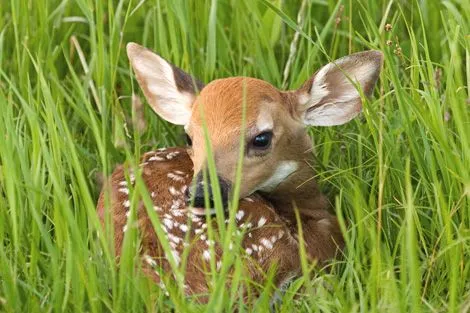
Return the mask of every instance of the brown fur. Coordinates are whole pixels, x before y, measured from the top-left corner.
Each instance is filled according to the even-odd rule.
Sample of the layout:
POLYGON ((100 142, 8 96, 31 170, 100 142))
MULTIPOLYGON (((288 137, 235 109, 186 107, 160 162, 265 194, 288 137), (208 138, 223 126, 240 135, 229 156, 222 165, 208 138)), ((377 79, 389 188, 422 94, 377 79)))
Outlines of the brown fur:
MULTIPOLYGON (((203 218, 199 221, 192 221, 186 205, 182 204, 185 200, 183 193, 171 193, 169 187, 173 187, 177 192, 190 184, 192 175, 192 163, 185 149, 177 148, 170 148, 163 151, 149 152, 142 159, 142 178, 152 196, 153 204, 162 208, 157 212, 164 228, 164 217, 171 216, 172 222, 188 226, 189 251, 185 276, 186 292, 190 294, 203 295, 209 292, 208 279, 209 262, 203 258, 204 252, 208 249, 207 242, 200 236, 208 232, 196 233, 205 222, 203 218), (176 210, 183 212, 181 216, 174 216, 171 206, 175 201, 181 201, 181 206, 176 210), (181 173, 176 181, 167 174, 181 173), (177 153, 173 158, 167 159, 167 155, 177 153), (158 156, 158 160, 151 159, 158 156)), ((247 273, 255 283, 262 284, 270 267, 276 266, 275 282, 278 286, 300 273, 300 265, 295 217, 279 215, 268 202, 256 195, 240 201, 239 210, 244 212, 243 218, 236 219, 237 230, 252 223, 251 227, 246 228, 246 233, 242 240, 241 252, 246 255, 245 261, 247 273), (272 248, 265 247, 266 240, 271 240, 272 248), (262 247, 262 251, 254 251, 253 245, 262 247), (257 227, 261 219, 266 219, 265 223, 257 227), (246 252, 250 249, 251 255, 246 252)), ((128 224, 126 213, 130 210, 124 204, 130 197, 119 189, 125 188, 122 182, 126 181, 125 166, 119 166, 110 178, 109 188, 102 191, 98 203, 98 212, 101 220, 104 224, 106 214, 110 214, 114 229, 114 243, 116 254, 120 255, 124 234, 123 228, 128 224), (110 192, 111 200, 109 211, 105 205, 105 191, 110 192)), ((171 273, 171 269, 161 245, 161 240, 169 240, 169 238, 158 238, 148 217, 145 207, 141 203, 137 208, 137 227, 141 235, 142 241, 143 270, 158 283, 162 283, 158 272, 171 273), (149 258, 156 263, 152 265, 148 263, 149 258)), ((326 214, 320 217, 301 216, 307 251, 312 259, 324 261, 330 258, 337 250, 332 238, 328 244, 325 239, 332 233, 341 235, 333 217, 326 214), (317 220, 332 221, 330 226, 317 220), (327 250, 334 246, 333 251, 327 250)), ((174 248, 181 257, 184 248, 182 243, 187 233, 176 227, 173 227, 167 231, 181 240, 174 248)), ((215 242, 215 260, 220 260, 223 252, 220 244, 215 242)), ((216 230, 216 224, 212 224, 216 230)), ((132 179, 127 184, 131 184, 132 179)))
MULTIPOLYGON (((203 254, 208 248, 206 241, 200 238, 203 233, 207 238, 207 232, 196 234, 196 229, 200 229, 205 222, 203 218, 198 222, 188 223, 188 213, 184 213, 180 216, 171 215, 173 211, 170 207, 174 201, 185 201, 183 193, 175 195, 170 192, 168 187, 173 186, 177 191, 191 183, 192 173, 192 163, 184 149, 173 148, 162 152, 147 153, 142 160, 143 168, 143 173, 142 177, 150 193, 154 192, 153 204, 161 207, 163 211, 157 212, 162 221, 169 213, 173 222, 189 226, 189 253, 187 261, 186 276, 187 294, 206 294, 208 290, 206 271, 209 267, 208 261, 203 258, 203 254), (158 161, 148 161, 153 156, 163 157, 173 152, 180 153, 170 160, 158 161), (176 171, 185 172, 181 181, 176 181, 168 177, 167 173, 173 173, 176 171)), ((279 217, 268 203, 259 197, 254 197, 250 200, 241 200, 239 209, 246 213, 241 219, 237 219, 238 230, 244 224, 252 222, 253 226, 247 230, 247 234, 243 240, 243 248, 250 248, 252 244, 261 245, 260 239, 265 238, 277 237, 282 232, 282 237, 276 240, 272 249, 265 248, 263 252, 252 251, 251 258, 248 254, 246 260, 248 273, 255 282, 262 283, 265 274, 271 265, 277 264, 277 272, 276 281, 280 283, 299 271, 299 264, 296 240, 292 237, 284 221, 279 217), (266 218, 266 223, 260 227, 256 226, 261 217, 266 218)), ((143 262, 145 271, 159 283, 158 268, 167 273, 172 271, 164 254, 161 244, 161 240, 157 236, 143 206, 139 205, 137 211, 138 228, 142 237, 142 254, 151 257, 156 263, 155 270, 148 263, 143 262)), ((124 167, 120 165, 111 177, 111 206, 110 211, 115 231, 115 249, 118 256, 120 254, 124 235, 123 229, 127 222, 126 213, 129 209, 122 204, 128 199, 127 194, 119 191, 121 182, 126 181, 124 167)), ((101 220, 105 221, 106 209, 104 202, 104 190, 98 202, 98 210, 101 220)), ((174 227, 168 231, 183 241, 186 234, 181 229, 174 227)), ((219 243, 215 243, 216 260, 220 260, 222 251, 219 243)), ((181 256, 183 248, 181 243, 174 248, 181 256)), ((186 205, 181 204, 181 211, 187 210, 186 205)))

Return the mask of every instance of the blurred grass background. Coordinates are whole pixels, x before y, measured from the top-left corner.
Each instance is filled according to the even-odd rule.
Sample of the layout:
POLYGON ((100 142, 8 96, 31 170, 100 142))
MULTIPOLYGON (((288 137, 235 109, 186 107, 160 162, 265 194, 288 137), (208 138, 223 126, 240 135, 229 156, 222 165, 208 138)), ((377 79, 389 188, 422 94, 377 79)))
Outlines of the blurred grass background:
MULTIPOLYGON (((98 221, 94 206, 103 181, 121 161, 137 162, 142 153, 152 148, 182 144, 182 130, 156 117, 148 107, 132 106, 131 93, 141 93, 132 77, 124 47, 128 41, 140 42, 204 81, 240 74, 261 78, 283 88, 297 88, 323 64, 338 57, 366 49, 380 49, 385 55, 385 64, 374 98, 365 105, 363 117, 341 127, 310 129, 316 146, 317 178, 345 224, 347 247, 343 260, 337 262, 330 273, 315 272, 311 280, 300 279, 289 287, 277 309, 281 312, 470 312, 470 2, 463 0, 448 1, 320 0, 206 0, 104 1, 82 0, 1 0, 0 7, 0 242, 0 310, 7 312, 78 312, 201 311, 214 312, 214 308, 245 311, 269 311, 269 302, 261 298, 255 305, 244 305, 239 293, 215 287, 210 305, 197 305, 171 289, 169 296, 130 268, 118 272, 107 238, 95 239, 98 221), (313 288, 299 288, 305 284, 313 288)), ((136 259, 138 239, 134 238, 125 258, 136 259)))

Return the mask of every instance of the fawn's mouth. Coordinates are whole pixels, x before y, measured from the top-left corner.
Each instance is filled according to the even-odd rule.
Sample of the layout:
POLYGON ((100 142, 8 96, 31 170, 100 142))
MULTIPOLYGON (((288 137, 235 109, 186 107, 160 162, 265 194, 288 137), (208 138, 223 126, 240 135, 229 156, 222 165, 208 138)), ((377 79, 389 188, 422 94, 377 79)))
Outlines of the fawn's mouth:
MULTIPOLYGON (((208 198, 208 202, 206 207, 205 198, 196 198, 198 197, 193 198, 189 192, 187 192, 186 197, 186 204, 190 212, 197 216, 206 216, 207 212, 211 216, 216 214, 215 203, 211 197, 208 198)), ((223 210, 226 210, 228 205, 228 197, 222 197, 222 204, 223 210)))
POLYGON ((197 216, 206 216, 206 210, 208 211, 207 213, 211 216, 215 215, 216 211, 216 209, 212 208, 205 209, 204 207, 189 207, 189 211, 193 214, 197 216))

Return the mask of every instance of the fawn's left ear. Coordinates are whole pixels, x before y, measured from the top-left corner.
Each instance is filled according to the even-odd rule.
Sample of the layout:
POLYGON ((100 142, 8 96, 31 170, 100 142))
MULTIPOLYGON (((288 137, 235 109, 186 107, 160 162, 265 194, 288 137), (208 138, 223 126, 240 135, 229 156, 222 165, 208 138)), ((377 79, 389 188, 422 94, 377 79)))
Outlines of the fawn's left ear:
POLYGON ((160 116, 171 123, 179 125, 186 125, 189 121, 191 113, 191 107, 198 91, 203 88, 203 84, 185 72, 151 51, 135 43, 129 43, 127 46, 127 53, 132 66, 140 86, 153 110, 160 116))
POLYGON ((365 96, 370 96, 372 93, 380 72, 383 60, 383 54, 379 51, 371 50, 350 55, 339 59, 328 64, 322 68, 297 91, 299 98, 299 111, 302 115, 303 122, 308 125, 321 126, 327 126, 340 125, 349 121, 358 115, 362 108, 362 102, 357 87, 361 88, 365 96))

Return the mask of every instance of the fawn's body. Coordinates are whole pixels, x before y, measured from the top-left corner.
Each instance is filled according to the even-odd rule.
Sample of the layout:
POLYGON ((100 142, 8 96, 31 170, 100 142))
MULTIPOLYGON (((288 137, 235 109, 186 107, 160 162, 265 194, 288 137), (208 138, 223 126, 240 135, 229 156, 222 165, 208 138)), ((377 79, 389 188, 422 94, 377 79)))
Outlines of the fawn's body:
MULTIPOLYGON (((210 272, 210 259, 214 259, 216 266, 220 267, 222 252, 220 243, 211 241, 207 232, 208 226, 204 217, 193 214, 190 207, 186 205, 185 192, 192 180, 192 162, 184 148, 169 148, 146 153, 142 160, 142 178, 146 185, 153 203, 153 208, 159 217, 171 248, 171 252, 177 264, 180 264, 184 248, 188 249, 185 284, 187 294, 205 294, 208 290, 206 273, 210 272), (214 244, 214 256, 209 247, 214 244)), ((234 236, 244 234, 239 253, 244 254, 249 276, 256 282, 262 283, 269 268, 275 264, 276 268, 275 283, 280 286, 300 273, 300 264, 299 249, 295 219, 284 218, 266 201, 259 196, 255 195, 241 199, 235 218, 237 229, 234 236)), ((144 271, 158 283, 161 283, 158 271, 171 272, 171 268, 163 249, 160 240, 157 236, 142 202, 137 205, 137 224, 128 223, 130 215, 130 187, 135 181, 133 174, 126 174, 124 166, 119 166, 112 175, 108 184, 111 206, 111 214, 115 235, 115 251, 119 255, 125 233, 129 227, 137 227, 142 237, 141 250, 144 271)), ((311 258, 324 261, 334 256, 338 246, 342 244, 342 237, 334 217, 325 211, 321 216, 311 217, 303 216, 302 226, 305 230, 306 251, 311 258)), ((106 212, 104 191, 98 202, 99 217, 104 221, 106 212)), ((231 245, 232 250, 238 248, 231 245)))
MULTIPOLYGON (((218 263, 222 252, 219 245, 208 240, 205 230, 209 221, 205 221, 205 190, 211 203, 217 191, 226 206, 235 180, 240 145, 244 145, 241 192, 241 200, 236 221, 238 229, 246 231, 242 241, 242 247, 246 254, 246 267, 254 281, 262 282, 265 270, 277 263, 276 284, 281 284, 300 272, 298 230, 294 209, 298 208, 308 258, 323 261, 334 257, 343 240, 336 218, 327 212, 327 202, 312 178, 315 174, 307 162, 312 143, 305 129, 306 125, 327 126, 343 124, 355 117, 361 111, 362 101, 357 86, 367 95, 371 95, 380 71, 382 54, 376 51, 363 52, 342 58, 323 67, 299 89, 294 91, 280 91, 268 83, 254 78, 236 77, 215 80, 206 86, 150 51, 135 44, 129 44, 127 51, 138 81, 149 103, 157 114, 173 124, 183 125, 192 145, 187 149, 173 149, 148 153, 142 161, 143 177, 153 201, 154 207, 160 218, 175 259, 179 261, 182 249, 187 245, 190 250, 186 274, 187 294, 207 292, 204 271, 212 257, 218 263), (207 167, 207 143, 211 146, 221 190, 213 190, 212 182, 207 187, 202 180, 207 167), (214 244, 215 255, 211 255, 208 246, 214 244), (188 205, 190 197, 195 208, 188 205), (243 116, 247 127, 242 127, 243 116)), ((111 184, 111 213, 116 231, 115 240, 116 251, 120 251, 130 203, 128 197, 128 190, 122 167, 113 174, 111 184)), ((138 226, 143 235, 142 248, 148 271, 152 272, 148 266, 162 267, 166 273, 170 270, 161 246, 161 239, 157 237, 143 206, 138 206, 138 226)), ((98 206, 102 219, 106 211, 102 194, 98 206)))

